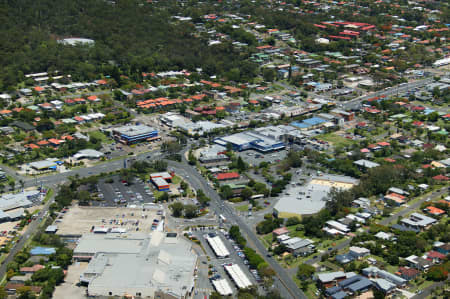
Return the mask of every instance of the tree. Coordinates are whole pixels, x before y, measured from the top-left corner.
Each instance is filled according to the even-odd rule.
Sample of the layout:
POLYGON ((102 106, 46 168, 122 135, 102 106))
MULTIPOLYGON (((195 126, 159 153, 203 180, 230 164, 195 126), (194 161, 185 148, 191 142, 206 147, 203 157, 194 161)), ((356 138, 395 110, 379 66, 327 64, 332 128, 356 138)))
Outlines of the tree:
POLYGON ((172 204, 169 207, 172 211, 173 216, 176 217, 181 217, 183 215, 184 205, 180 202, 176 202, 172 204))
POLYGON ((220 189, 220 196, 224 199, 228 199, 232 197, 233 197, 234 194, 232 188, 228 185, 222 185, 220 189))
POLYGON ((286 226, 293 226, 299 224, 300 224, 300 220, 299 218, 294 216, 295 217, 292 217, 288 218, 286 222, 286 226))
POLYGON ((188 156, 188 161, 190 165, 195 165, 197 161, 196 157, 194 155, 192 150, 190 150, 188 156))
POLYGON ((5 291, 4 287, 0 287, 0 299, 6 299, 8 296, 7 292, 5 291))
POLYGON ((249 200, 253 194, 252 190, 249 188, 248 187, 244 188, 241 192, 241 196, 243 200, 249 200))
POLYGON ((165 202, 167 202, 169 200, 169 196, 167 192, 163 192, 158 198, 158 201, 165 202))
POLYGON ((428 280, 437 281, 442 281, 447 279, 450 269, 450 262, 446 262, 445 264, 441 265, 436 265, 430 268, 426 274, 426 276, 428 280))
POLYGON ((301 280, 303 280, 310 279, 313 274, 314 274, 315 270, 316 269, 312 266, 307 264, 302 263, 304 264, 300 264, 297 271, 297 277, 301 280))
POLYGON ((153 162, 152 167, 153 168, 157 171, 161 172, 162 171, 166 171, 168 166, 168 163, 165 161, 161 160, 157 160, 153 162))
POLYGON ((189 219, 190 219, 194 218, 198 216, 198 207, 195 205, 185 205, 184 208, 184 216, 189 219))
POLYGON ((241 156, 239 156, 236 163, 236 168, 241 171, 245 171, 247 169, 247 165, 246 164, 243 160, 241 156))
POLYGON ((25 287, 20 287, 17 291, 18 297, 17 295, 17 299, 35 299, 36 297, 32 292, 30 287, 28 286, 23 286, 25 287))
POLYGON ((273 82, 276 77, 276 71, 273 69, 268 68, 264 68, 263 71, 263 75, 264 81, 269 82, 273 82))
POLYGON ((90 205, 89 204, 91 200, 91 195, 88 191, 84 190, 78 192, 77 197, 79 205, 84 206, 90 205))
POLYGON ((8 183, 11 188, 12 191, 16 190, 15 189, 15 181, 14 180, 10 180, 8 183))
POLYGON ((197 192, 197 199, 201 206, 207 206, 209 203, 211 199, 204 194, 203 190, 199 189, 197 192))

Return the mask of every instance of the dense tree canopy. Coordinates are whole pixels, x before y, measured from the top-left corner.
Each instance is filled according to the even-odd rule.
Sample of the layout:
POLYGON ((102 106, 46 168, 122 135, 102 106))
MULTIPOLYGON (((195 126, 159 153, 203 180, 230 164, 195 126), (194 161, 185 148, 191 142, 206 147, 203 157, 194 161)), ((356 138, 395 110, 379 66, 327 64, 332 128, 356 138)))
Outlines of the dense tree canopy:
POLYGON ((0 75, 0 89, 11 88, 24 79, 26 73, 58 70, 66 74, 71 74, 74 80, 92 80, 98 78, 98 74, 109 75, 120 84, 122 74, 138 80, 141 72, 173 69, 203 67, 208 74, 225 73, 234 68, 238 68, 245 57, 238 54, 229 43, 208 47, 204 39, 194 36, 193 25, 172 23, 172 12, 165 9, 157 8, 155 4, 139 5, 137 0, 117 1, 114 6, 107 1, 87 0, 74 1, 68 0, 55 1, 49 0, 19 0, 0 2, 1 21, 0 38, 1 47, 0 64, 2 71, 0 75), (56 41, 69 37, 82 37, 96 40, 93 46, 66 46, 56 41))

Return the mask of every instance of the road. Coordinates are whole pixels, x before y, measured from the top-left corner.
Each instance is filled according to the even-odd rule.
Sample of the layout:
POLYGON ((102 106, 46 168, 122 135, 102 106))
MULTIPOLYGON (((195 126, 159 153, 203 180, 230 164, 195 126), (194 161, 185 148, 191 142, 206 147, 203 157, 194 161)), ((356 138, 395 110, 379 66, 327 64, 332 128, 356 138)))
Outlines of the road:
POLYGON ((25 232, 20 239, 10 251, 8 255, 1 265, 0 268, 0 278, 4 277, 7 271, 7 265, 12 261, 14 257, 25 245, 27 241, 30 237, 33 237, 39 227, 41 220, 39 220, 42 216, 43 222, 47 218, 46 214, 48 211, 51 204, 53 203, 56 191, 48 200, 39 213, 37 219, 32 221, 28 226, 25 232))
POLYGON ((424 299, 431 295, 432 292, 437 288, 445 285, 448 281, 448 279, 445 281, 443 281, 434 283, 426 288, 419 294, 414 295, 411 299, 424 299))
MULTIPOLYGON (((411 212, 419 207, 422 203, 426 201, 428 197, 425 197, 420 200, 412 205, 405 208, 385 219, 384 219, 378 223, 382 225, 387 225, 395 221, 399 218, 411 212)), ((317 254, 317 258, 311 258, 304 263, 308 264, 313 264, 319 262, 324 254, 330 253, 336 251, 343 249, 350 245, 352 238, 350 238, 332 248, 332 250, 327 251, 317 254)), ((447 187, 444 187, 438 191, 435 191, 431 196, 432 199, 439 197, 447 192, 447 187)))
MULTIPOLYGON (((217 193, 199 173, 190 165, 169 160, 167 164, 172 168, 180 175, 184 177, 192 186, 196 190, 200 189, 204 190, 205 194, 212 199, 210 205, 210 209, 218 214, 222 214, 227 218, 229 222, 239 226, 249 245, 258 251, 269 265, 274 269, 277 274, 277 278, 275 284, 279 291, 287 290, 286 294, 282 294, 283 298, 291 298, 295 299, 300 298, 307 298, 304 293, 300 290, 285 269, 280 266, 276 261, 268 256, 269 253, 252 230, 234 211, 230 206, 224 204, 222 200, 217 193)), ((90 167, 71 170, 66 172, 33 178, 23 177, 16 174, 18 178, 23 180, 25 187, 34 186, 38 183, 42 183, 47 186, 54 186, 65 181, 72 176, 85 177, 113 171, 123 168, 125 159, 145 160, 150 159, 160 158, 162 154, 156 154, 155 151, 140 154, 135 156, 109 161, 90 167)), ((40 221, 33 221, 22 239, 11 252, 0 269, 0 274, 5 273, 6 268, 6 264, 10 262, 15 254, 23 247, 27 238, 34 234, 40 221)), ((53 198, 45 205, 43 212, 47 211, 50 204, 53 200, 53 198)))
POLYGON ((385 219, 384 219, 378 223, 382 225, 387 225, 390 223, 395 222, 398 218, 403 216, 415 210, 420 207, 420 205, 424 202, 429 198, 432 200, 435 198, 439 197, 445 193, 446 193, 448 187, 444 187, 439 190, 432 193, 430 197, 425 197, 421 199, 415 203, 405 208, 385 219))
POLYGON ((210 209, 216 211, 216 213, 224 215, 228 222, 238 226, 248 243, 247 244, 255 249, 261 254, 264 259, 275 271, 278 279, 289 294, 289 297, 283 296, 285 298, 291 298, 295 299, 302 298, 307 298, 304 293, 300 290, 285 269, 280 266, 274 259, 268 257, 269 253, 252 230, 240 217, 235 214, 233 208, 223 203, 223 201, 217 193, 201 175, 191 166, 187 164, 172 161, 168 161, 170 167, 176 170, 177 174, 188 180, 193 188, 197 190, 201 188, 210 199, 211 197, 210 209))
POLYGON ((420 80, 409 83, 405 83, 404 85, 400 85, 368 94, 364 96, 358 97, 349 101, 342 103, 342 107, 347 110, 354 109, 359 109, 361 102, 377 96, 389 96, 397 94, 401 94, 406 92, 409 90, 416 88, 421 87, 430 83, 435 79, 432 78, 428 78, 420 80))

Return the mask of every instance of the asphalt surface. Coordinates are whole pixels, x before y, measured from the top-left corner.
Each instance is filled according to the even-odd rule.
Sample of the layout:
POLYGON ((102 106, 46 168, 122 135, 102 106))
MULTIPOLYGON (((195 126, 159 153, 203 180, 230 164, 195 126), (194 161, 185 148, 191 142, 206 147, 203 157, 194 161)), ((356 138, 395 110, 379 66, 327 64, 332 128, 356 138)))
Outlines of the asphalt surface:
POLYGON ((443 286, 448 282, 448 278, 446 281, 437 282, 429 286, 423 290, 422 291, 421 293, 415 295, 410 299, 422 299, 426 298, 432 294, 433 290, 434 290, 439 287, 443 286))
POLYGON ((12 248, 6 258, 0 266, 0 278, 4 277, 7 271, 7 265, 12 261, 14 257, 25 245, 28 239, 32 237, 36 232, 41 222, 40 218, 42 217, 44 222, 46 220, 48 212, 50 206, 53 202, 56 193, 53 193, 52 198, 51 196, 39 213, 37 218, 30 222, 25 232, 20 239, 12 248))
MULTIPOLYGON (((424 198, 420 200, 412 205, 405 208, 396 213, 391 216, 380 221, 379 224, 383 225, 387 225, 392 222, 418 208, 422 203, 426 201, 428 197, 424 197, 424 198)), ((312 264, 316 263, 320 261, 322 256, 328 253, 340 250, 347 247, 351 243, 352 238, 350 238, 334 247, 330 251, 326 251, 316 254, 317 258, 311 258, 304 263, 308 264, 312 264)), ((430 196, 431 200, 442 195, 447 192, 447 187, 444 187, 440 190, 435 192, 430 196)))
MULTIPOLYGON (((208 183, 193 167, 183 163, 168 160, 169 166, 191 183, 191 185, 195 190, 203 189, 206 195, 211 198, 210 209, 218 214, 224 215, 227 219, 227 223, 238 225, 241 229, 241 231, 248 241, 248 245, 252 247, 258 251, 269 265, 275 270, 278 279, 275 280, 275 285, 283 286, 283 288, 278 288, 284 298, 307 298, 301 290, 297 286, 285 269, 280 266, 275 260, 267 256, 269 253, 252 230, 246 223, 237 216, 232 208, 224 204, 222 200, 217 193, 208 183)), ((72 176, 85 177, 113 171, 123 168, 125 159, 129 160, 132 159, 140 160, 157 159, 162 157, 162 153, 156 153, 156 150, 152 152, 143 153, 136 156, 105 162, 95 166, 71 170, 71 171, 33 178, 25 178, 16 174, 18 178, 24 181, 25 187, 34 186, 41 183, 47 186, 53 186, 57 184, 62 183, 72 176)), ((31 224, 20 243, 13 249, 0 270, 0 274, 5 273, 6 268, 6 264, 10 262, 15 254, 22 248, 25 243, 24 241, 36 231, 39 221, 35 221, 35 227, 31 224)), ((52 198, 43 209, 44 212, 48 210, 48 206, 53 200, 52 198)))
POLYGON ((360 107, 362 101, 368 100, 369 98, 378 97, 383 95, 388 96, 404 93, 412 89, 421 87, 433 82, 434 78, 427 78, 420 80, 416 81, 402 85, 400 85, 386 89, 371 93, 367 95, 355 98, 355 99, 342 103, 342 107, 345 109, 356 109, 360 107))
MULTIPOLYGON (((249 245, 257 250, 269 265, 274 269, 277 274, 277 278, 274 285, 282 294, 283 298, 307 298, 303 292, 299 289, 286 270, 279 265, 275 260, 268 256, 269 252, 265 248, 251 228, 239 217, 232 208, 223 202, 217 193, 199 173, 192 167, 186 164, 172 161, 168 161, 170 166, 176 170, 176 172, 188 180, 195 189, 203 189, 206 195, 211 198, 210 209, 217 214, 222 214, 227 218, 227 222, 239 226, 249 245), (287 290, 286 295, 282 290, 287 290)), ((102 163, 91 167, 75 169, 70 171, 46 176, 40 176, 33 178, 26 177, 19 175, 13 170, 7 167, 3 167, 5 172, 13 177, 18 181, 24 181, 24 188, 41 184, 52 187, 65 181, 71 176, 85 177, 113 171, 123 168, 124 164, 124 160, 130 161, 131 159, 142 160, 157 159, 163 156, 155 150, 154 151, 102 163)), ((361 102, 375 96, 400 94, 412 89, 423 86, 433 81, 432 77, 380 91, 342 103, 342 107, 346 109, 352 109, 360 107, 361 102)), ((28 239, 35 233, 40 223, 40 220, 34 220, 29 225, 27 230, 19 241, 11 250, 8 256, 0 267, 0 276, 3 277, 6 272, 6 266, 23 247, 28 239)), ((427 199, 424 199, 386 219, 379 223, 389 223, 415 209, 427 199)), ((422 294, 417 295, 412 298, 425 298, 425 292, 429 293, 435 288, 441 284, 437 283, 427 288, 422 294)), ((349 245, 352 239, 348 239, 335 247, 329 252, 342 249, 349 245)), ((52 197, 45 205, 40 213, 40 216, 45 214, 55 197, 52 197)), ((315 259, 311 259, 305 262, 311 264, 319 261, 321 256, 328 252, 323 252, 315 259)), ((446 190, 432 196, 435 197, 442 195, 446 190)))
POLYGON ((291 298, 295 299, 300 298, 307 298, 305 294, 299 289, 286 270, 279 265, 275 260, 267 256, 270 254, 249 226, 238 216, 234 212, 233 208, 223 203, 223 201, 217 193, 208 183, 193 167, 186 164, 172 161, 168 161, 170 167, 176 170, 177 174, 188 180, 193 188, 197 190, 201 188, 210 199, 211 197, 210 209, 222 215, 226 218, 226 222, 240 227, 241 232, 246 238, 248 245, 258 251, 264 259, 275 271, 278 279, 281 283, 283 287, 279 291, 287 290, 287 294, 281 294, 285 298, 291 298))

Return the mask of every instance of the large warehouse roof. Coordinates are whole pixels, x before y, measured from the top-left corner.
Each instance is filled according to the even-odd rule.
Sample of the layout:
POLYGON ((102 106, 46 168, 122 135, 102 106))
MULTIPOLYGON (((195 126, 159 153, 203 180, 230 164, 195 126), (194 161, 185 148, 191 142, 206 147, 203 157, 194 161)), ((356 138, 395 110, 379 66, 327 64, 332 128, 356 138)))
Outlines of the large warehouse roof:
MULTIPOLYGON (((138 243, 133 242, 128 251, 133 251, 140 248, 138 253, 107 253, 97 252, 89 264, 88 268, 82 276, 81 280, 88 282, 88 296, 117 296, 121 297, 127 294, 140 294, 140 297, 155 297, 155 292, 161 292, 165 294, 169 294, 175 298, 183 298, 195 287, 193 278, 198 256, 192 252, 190 243, 174 234, 168 234, 161 232, 154 232, 145 240, 138 243)), ((139 240, 134 235, 123 235, 122 240, 139 240)), ((110 244, 110 252, 114 250, 114 244, 110 244)), ((100 238, 99 243, 101 244, 105 241, 100 238)), ((124 245, 120 245, 125 252, 124 245)))

